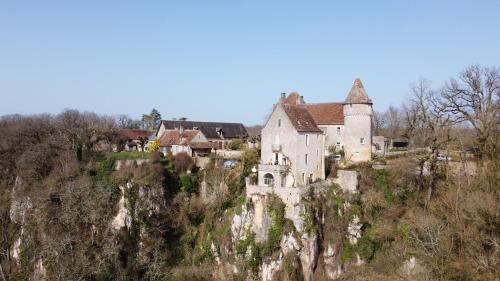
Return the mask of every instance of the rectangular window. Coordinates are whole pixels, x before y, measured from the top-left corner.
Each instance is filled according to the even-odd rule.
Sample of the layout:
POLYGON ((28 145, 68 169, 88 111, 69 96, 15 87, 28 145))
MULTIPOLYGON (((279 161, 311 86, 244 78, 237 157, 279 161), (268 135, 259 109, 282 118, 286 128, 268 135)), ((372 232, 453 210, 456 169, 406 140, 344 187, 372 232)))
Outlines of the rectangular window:
POLYGON ((337 127, 337 135, 340 135, 340 132, 341 128, 339 127, 337 127))
POLYGON ((365 144, 365 139, 364 138, 360 138, 360 144, 365 144))
POLYGON ((309 135, 306 134, 305 138, 306 136, 306 146, 310 145, 309 144, 309 135))
POLYGON ((281 119, 278 119, 278 127, 281 127, 281 119))
POLYGON ((304 185, 306 182, 306 174, 304 173, 302 173, 302 178, 304 185))
POLYGON ((309 183, 313 183, 313 173, 310 173, 309 179, 309 183))
POLYGON ((308 162, 308 154, 305 154, 305 163, 307 166, 308 162))

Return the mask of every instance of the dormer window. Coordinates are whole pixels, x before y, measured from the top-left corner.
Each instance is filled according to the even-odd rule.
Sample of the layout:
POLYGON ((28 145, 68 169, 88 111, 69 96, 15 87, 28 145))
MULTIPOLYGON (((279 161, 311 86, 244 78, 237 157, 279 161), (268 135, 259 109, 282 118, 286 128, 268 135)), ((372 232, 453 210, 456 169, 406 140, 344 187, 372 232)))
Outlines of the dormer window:
POLYGON ((305 138, 306 136, 306 146, 309 146, 309 135, 306 134, 305 138))
POLYGON ((220 138, 223 138, 223 132, 222 128, 218 127, 216 128, 216 132, 220 138))
POLYGON ((199 130, 199 128, 197 127, 193 127, 193 130, 199 130))
POLYGON ((337 127, 337 135, 340 135, 340 132, 341 128, 339 127, 337 127))

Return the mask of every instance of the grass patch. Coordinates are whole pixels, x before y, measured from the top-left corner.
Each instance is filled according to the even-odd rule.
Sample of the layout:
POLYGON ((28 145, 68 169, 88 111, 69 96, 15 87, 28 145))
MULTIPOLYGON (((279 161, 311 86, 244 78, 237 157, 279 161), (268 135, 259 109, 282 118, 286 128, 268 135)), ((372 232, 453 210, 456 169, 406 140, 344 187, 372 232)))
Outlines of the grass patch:
POLYGON ((145 159, 149 159, 149 152, 131 151, 120 151, 122 152, 112 153, 110 157, 110 158, 116 160, 126 160, 145 159))
POLYGON ((375 184, 377 187, 382 189, 384 193, 384 197, 387 203, 392 204, 394 201, 394 195, 389 187, 389 172, 385 170, 377 170, 376 173, 376 179, 375 184))

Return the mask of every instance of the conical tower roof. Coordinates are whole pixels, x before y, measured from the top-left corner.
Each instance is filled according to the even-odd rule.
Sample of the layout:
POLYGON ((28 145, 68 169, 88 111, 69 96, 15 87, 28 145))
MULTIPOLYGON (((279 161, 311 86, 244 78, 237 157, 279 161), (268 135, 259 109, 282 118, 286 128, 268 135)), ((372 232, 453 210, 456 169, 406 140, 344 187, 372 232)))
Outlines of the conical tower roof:
POLYGON ((357 77, 345 101, 345 103, 352 104, 371 104, 372 102, 371 100, 368 96, 360 79, 358 78, 357 77))

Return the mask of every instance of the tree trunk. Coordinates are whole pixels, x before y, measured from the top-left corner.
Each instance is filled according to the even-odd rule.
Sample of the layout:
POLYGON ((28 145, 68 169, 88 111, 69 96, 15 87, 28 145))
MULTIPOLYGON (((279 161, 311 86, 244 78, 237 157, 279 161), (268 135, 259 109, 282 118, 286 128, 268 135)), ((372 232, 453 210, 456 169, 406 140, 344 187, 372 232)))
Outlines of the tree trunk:
POLYGON ((2 281, 7 281, 5 277, 1 263, 0 261, 0 276, 2 279, 2 281))

